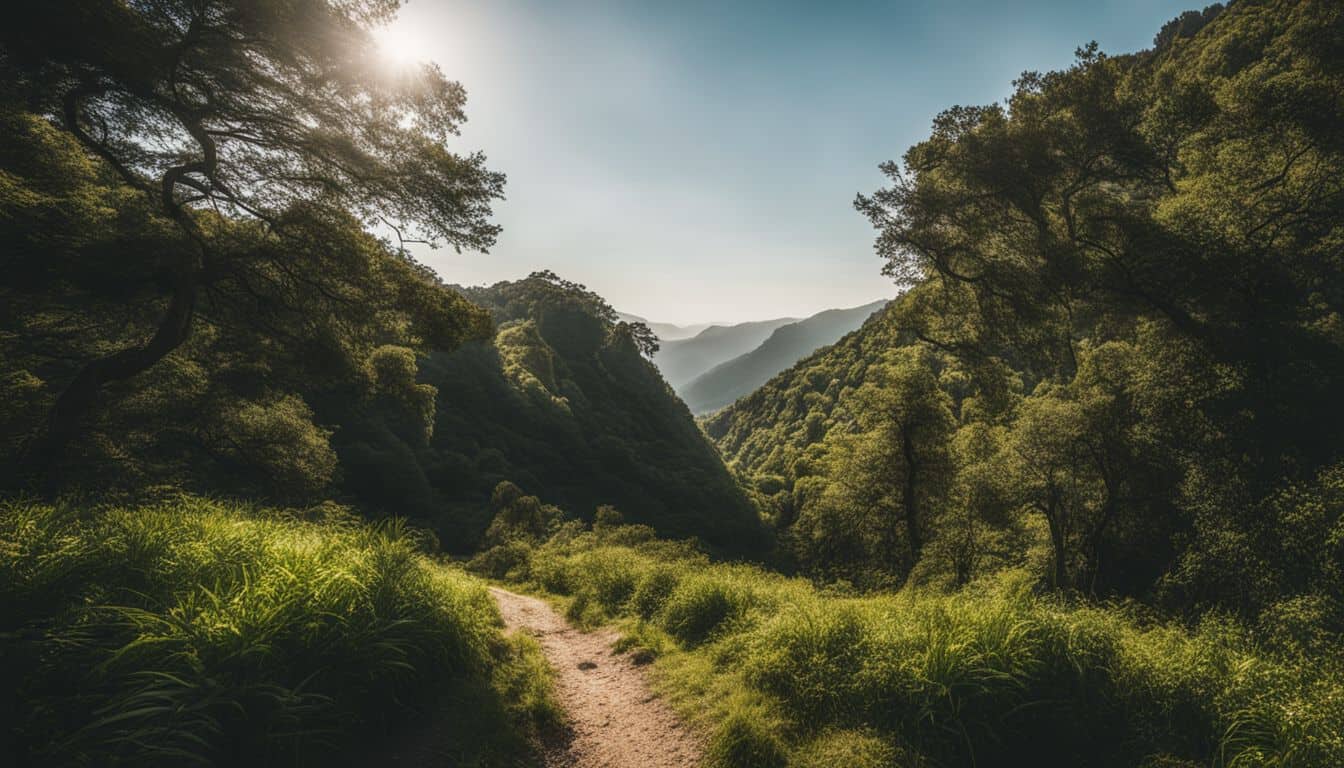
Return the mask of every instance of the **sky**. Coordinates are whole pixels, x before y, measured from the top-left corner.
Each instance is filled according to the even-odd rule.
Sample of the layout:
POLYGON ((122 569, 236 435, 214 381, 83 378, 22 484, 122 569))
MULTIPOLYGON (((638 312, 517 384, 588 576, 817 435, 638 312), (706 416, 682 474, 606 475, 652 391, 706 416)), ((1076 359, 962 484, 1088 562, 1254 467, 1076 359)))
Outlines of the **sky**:
POLYGON ((415 254, 453 284, 487 284, 547 268, 593 289, 619 310, 664 323, 731 322, 811 314, 826 308, 855 306, 896 294, 873 251, 874 230, 852 206, 855 196, 884 186, 878 163, 897 158, 927 135, 934 115, 956 104, 988 104, 1005 99, 1021 71, 1067 68, 1077 47, 1095 39, 1110 54, 1147 48, 1162 23, 1197 4, 1179 0, 917 0, 886 2, 508 0, 410 0, 382 38, 391 55, 431 59, 468 90, 467 121, 454 151, 483 150, 492 168, 507 173, 506 199, 495 206, 495 220, 504 230, 489 254, 422 249, 415 254))

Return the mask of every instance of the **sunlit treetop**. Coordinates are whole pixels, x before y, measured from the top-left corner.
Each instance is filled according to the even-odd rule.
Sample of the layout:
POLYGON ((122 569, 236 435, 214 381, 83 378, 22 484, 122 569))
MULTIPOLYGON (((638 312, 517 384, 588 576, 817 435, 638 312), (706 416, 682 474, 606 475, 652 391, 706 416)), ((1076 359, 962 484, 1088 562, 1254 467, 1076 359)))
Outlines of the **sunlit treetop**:
POLYGON ((504 175, 486 170, 481 154, 454 154, 446 145, 464 120, 465 90, 431 63, 390 67, 375 34, 397 13, 398 0, 56 0, 25 5, 3 32, 5 78, 32 107, 57 119, 118 170, 127 182, 160 196, 166 209, 210 205, 230 213, 270 220, 296 200, 345 208, 370 223, 384 217, 407 237, 425 237, 461 248, 485 249, 493 243, 499 228, 488 221, 490 201, 502 195, 504 175))
MULTIPOLYGON (((171 221, 183 237, 181 246, 163 255, 160 281, 169 299, 150 338, 89 361, 64 388, 50 412, 45 438, 28 450, 33 476, 48 476, 96 403, 101 387, 148 370, 190 337, 200 295, 231 275, 244 293, 256 293, 268 275, 253 270, 257 265, 293 280, 304 253, 317 253, 318 273, 341 272, 343 262, 334 255, 345 245, 314 236, 340 221, 395 234, 400 241, 421 239, 482 251, 493 244, 500 228, 489 220, 492 201, 502 197, 504 175, 488 170, 480 153, 456 154, 447 145, 464 119, 465 90, 431 64, 390 67, 374 34, 391 20, 400 5, 396 0, 55 0, 23 5, 0 31, 0 97, 5 107, 41 115, 73 136, 88 154, 101 158, 123 183, 143 193, 157 216, 171 221), (212 221, 255 221, 270 242, 240 255, 218 241, 212 221)), ((419 297, 451 314, 473 314, 421 271, 419 281, 433 290, 419 297)), ((309 293, 332 299, 331 291, 307 281, 309 293)), ((357 280, 348 270, 338 279, 357 280)))

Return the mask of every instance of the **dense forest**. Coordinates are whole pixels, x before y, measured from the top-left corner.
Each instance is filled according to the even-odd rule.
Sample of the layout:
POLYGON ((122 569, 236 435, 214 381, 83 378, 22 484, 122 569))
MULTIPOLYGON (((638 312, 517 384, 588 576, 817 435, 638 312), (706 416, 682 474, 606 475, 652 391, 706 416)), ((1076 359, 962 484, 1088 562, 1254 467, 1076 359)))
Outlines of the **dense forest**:
POLYGON ((1338 766, 1344 761, 1344 335, 1344 7, 1333 0, 1240 0, 1185 13, 1160 28, 1150 49, 1114 57, 1086 44, 1066 71, 1024 72, 1003 104, 949 107, 901 160, 882 164, 887 186, 854 200, 899 295, 857 329, 698 423, 654 365, 660 340, 586 287, 546 271, 480 288, 455 285, 410 256, 412 242, 486 252, 501 232, 491 215, 506 182, 479 151, 456 151, 466 92, 435 66, 379 67, 373 31, 396 16, 398 0, 58 0, 16 9, 0 37, 0 517, 0 750, 17 765, 388 764, 388 747, 435 739, 443 765, 559 765, 585 730, 563 706, 547 633, 505 632, 489 583, 545 595, 576 627, 617 629, 614 653, 703 740, 703 752, 675 763, 744 768, 855 766, 1338 766))
POLYGON ((1310 3, 1246 3, 1184 16, 1163 28, 1152 50, 1115 58, 1085 47, 1070 71, 1022 75, 1007 106, 952 109, 938 118, 931 137, 885 168, 892 185, 856 202, 878 230, 877 250, 906 292, 881 317, 787 372, 705 423, 732 466, 747 477, 801 566, 862 582, 902 584, 909 576, 958 584, 1029 557, 1038 542, 1051 585, 1095 595, 1141 596, 1181 610, 1228 609, 1250 618, 1287 614, 1332 633, 1341 629, 1339 566, 1340 409, 1334 401, 1344 370, 1340 249, 1339 10, 1310 3))

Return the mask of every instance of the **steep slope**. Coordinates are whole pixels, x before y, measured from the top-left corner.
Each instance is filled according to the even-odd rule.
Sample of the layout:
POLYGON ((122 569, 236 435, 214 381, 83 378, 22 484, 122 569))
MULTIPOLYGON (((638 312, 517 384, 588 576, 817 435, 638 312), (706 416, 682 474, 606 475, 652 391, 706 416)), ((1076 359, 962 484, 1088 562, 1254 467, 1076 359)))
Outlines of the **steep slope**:
POLYGON ((420 382, 437 388, 435 428, 430 438, 384 423, 370 429, 342 459, 352 466, 368 462, 379 470, 353 472, 365 485, 351 490, 400 513, 430 518, 449 549, 464 550, 473 546, 489 522, 487 505, 492 489, 503 480, 513 481, 525 491, 581 517, 591 518, 597 505, 612 504, 630 521, 647 524, 669 536, 698 536, 715 545, 740 550, 754 546, 760 527, 754 510, 688 412, 636 346, 604 301, 587 290, 545 274, 483 288, 460 289, 466 297, 490 310, 499 328, 494 339, 431 355, 420 364, 420 382))
POLYGON ((696 378, 678 391, 693 413, 706 413, 726 406, 755 389, 775 375, 820 348, 833 343, 839 338, 861 326, 872 314, 886 305, 887 301, 883 300, 856 308, 825 311, 801 321, 779 327, 756 349, 717 366, 696 378))
POLYGON ((758 486, 771 491, 791 487, 796 463, 810 446, 820 443, 831 429, 839 425, 842 429, 852 421, 849 398, 866 381, 870 368, 879 362, 884 354, 904 342, 891 320, 903 300, 899 298, 831 346, 819 350, 771 378, 767 383, 704 420, 703 427, 731 467, 758 481, 758 486))
POLYGON ((777 328, 797 321, 797 317, 776 319, 735 324, 710 326, 691 338, 665 342, 653 359, 667 382, 677 389, 719 364, 728 361, 757 347, 777 328))

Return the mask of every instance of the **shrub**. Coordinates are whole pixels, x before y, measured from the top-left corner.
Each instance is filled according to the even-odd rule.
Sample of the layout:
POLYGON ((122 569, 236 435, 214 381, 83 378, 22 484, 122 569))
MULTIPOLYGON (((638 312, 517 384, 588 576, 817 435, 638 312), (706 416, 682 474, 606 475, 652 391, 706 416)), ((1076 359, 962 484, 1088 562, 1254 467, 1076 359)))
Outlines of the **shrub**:
POLYGON ((745 595, 716 576, 695 575, 682 580, 672 592, 665 605, 662 622, 663 627, 676 638, 692 645, 702 643, 724 624, 744 613, 746 605, 745 595))
POLYGON ((799 751, 792 765, 798 768, 836 768, 840 766, 847 768, 887 768, 891 766, 917 766, 919 762, 904 755, 895 746, 872 733, 864 731, 837 730, 826 732, 799 751))
POLYGON ((747 678, 755 687, 776 697, 801 721, 825 716, 832 721, 847 721, 851 713, 862 710, 866 704, 857 686, 858 678, 874 650, 868 644, 872 631, 863 625, 859 613, 844 605, 815 603, 790 608, 755 634, 745 670, 747 678))
POLYGON ((473 572, 489 578, 497 579, 524 580, 530 577, 530 569, 533 547, 526 542, 521 540, 510 540, 479 552, 468 562, 467 568, 473 572))
POLYGON ((786 750, 780 739, 763 720, 762 711, 751 709, 732 712, 716 729, 707 748, 707 763, 715 768, 784 768, 788 762, 786 750))
POLYGON ((650 619, 661 610, 679 582, 679 576, 674 569, 667 567, 657 567, 644 573, 639 580, 632 598, 632 608, 641 618, 650 619))
POLYGON ((559 595, 570 595, 575 591, 576 581, 571 572, 572 568, 570 562, 566 559, 557 555, 552 551, 542 549, 534 554, 530 566, 532 577, 542 588, 551 593, 559 595))
POLYGON ((608 548, 602 548, 584 555, 580 567, 586 576, 585 588, 591 591, 595 600, 608 615, 618 615, 635 590, 637 575, 631 554, 628 550, 608 548))
POLYGON ((612 528, 623 524, 623 516, 615 507, 608 505, 601 505, 596 508, 593 524, 594 530, 599 529, 612 528))

